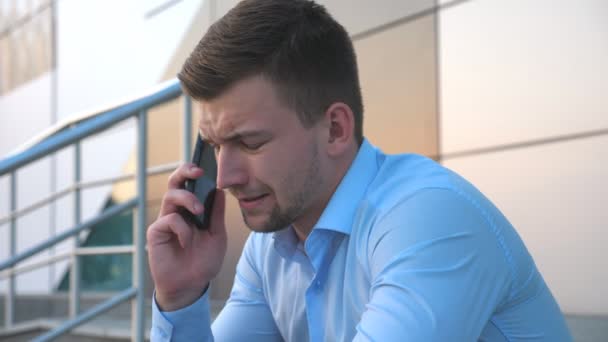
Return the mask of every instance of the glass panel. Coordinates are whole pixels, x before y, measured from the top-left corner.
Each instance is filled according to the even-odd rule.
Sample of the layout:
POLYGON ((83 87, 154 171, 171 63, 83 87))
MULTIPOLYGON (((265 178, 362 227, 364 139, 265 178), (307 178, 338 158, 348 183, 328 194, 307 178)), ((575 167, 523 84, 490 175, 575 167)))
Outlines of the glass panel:
MULTIPOLYGON (((82 277, 81 282, 82 290, 87 291, 117 291, 131 286, 132 282, 132 258, 131 254, 121 254, 117 255, 89 255, 81 257, 82 277)), ((87 247, 110 246, 123 245, 131 245, 133 242, 132 227, 133 221, 132 212, 127 212, 99 224, 95 228, 87 237, 82 246, 87 247)), ((58 287, 58 291, 67 291, 69 288, 69 281, 70 273, 68 270, 64 275, 58 287)), ((104 208, 107 208, 115 204, 111 199, 104 208)))
POLYGON ((52 10, 50 1, 5 1, 0 4, 0 49, 0 94, 5 93, 29 81, 50 70, 52 62, 51 29, 52 10))

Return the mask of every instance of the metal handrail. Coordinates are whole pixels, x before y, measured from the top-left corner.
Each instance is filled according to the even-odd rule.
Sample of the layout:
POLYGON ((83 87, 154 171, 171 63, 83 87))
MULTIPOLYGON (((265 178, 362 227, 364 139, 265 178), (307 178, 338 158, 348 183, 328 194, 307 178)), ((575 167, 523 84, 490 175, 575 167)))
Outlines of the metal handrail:
POLYGON ((86 229, 91 228, 96 225, 124 211, 135 208, 138 204, 138 198, 134 198, 124 203, 112 206, 101 214, 89 220, 63 232, 35 246, 28 249, 21 253, 16 255, 5 261, 0 263, 0 271, 4 270, 15 265, 20 262, 41 252, 63 241, 68 238, 76 235, 86 229))
MULTIPOLYGON (((143 289, 145 257, 145 249, 144 245, 147 203, 146 179, 147 175, 164 173, 175 169, 180 163, 171 163, 147 169, 147 117, 149 109, 174 99, 183 94, 178 80, 174 79, 163 84, 153 92, 113 107, 79 116, 72 120, 53 127, 29 142, 0 162, 0 176, 8 174, 10 178, 10 213, 1 222, 10 221, 9 241, 10 248, 9 259, 0 263, 0 276, 8 278, 7 296, 5 302, 5 324, 10 327, 13 323, 15 308, 15 275, 33 270, 48 264, 71 257, 71 274, 69 302, 71 319, 60 326, 41 336, 37 341, 45 341, 54 339, 115 306, 127 300, 132 300, 132 341, 144 341, 144 296, 143 289), (81 140, 111 127, 131 117, 137 117, 137 162, 136 173, 84 182, 80 178, 80 144, 81 140), (132 288, 86 312, 80 313, 80 296, 79 255, 97 255, 111 253, 116 254, 133 253, 133 269, 132 288), (25 208, 17 210, 17 173, 18 169, 32 162, 56 152, 69 145, 75 145, 75 169, 74 184, 66 189, 55 193, 25 208), (73 191, 75 195, 74 218, 75 226, 18 254, 16 252, 16 221, 18 217, 44 205, 51 203, 73 191), (129 246, 119 246, 84 248, 80 246, 79 232, 92 228, 97 224, 124 211, 137 209, 134 217, 133 244, 129 246), (111 207, 99 215, 85 222, 80 223, 80 189, 116 183, 136 179, 136 196, 132 200, 111 207), (17 268, 17 264, 71 237, 74 239, 74 248, 70 253, 53 256, 44 261, 31 263, 17 268)), ((183 133, 184 137, 183 156, 186 161, 190 155, 191 133, 191 100, 185 96, 183 133)))
POLYGON ((11 275, 16 275, 30 272, 49 265, 49 264, 69 258, 75 255, 86 255, 129 254, 133 253, 136 250, 130 245, 119 245, 115 246, 87 247, 81 247, 72 251, 53 255, 53 256, 37 262, 32 263, 19 267, 10 268, 2 271, 0 271, 0 279, 5 278, 11 275))
POLYGON ((7 277, 25 273, 36 270, 40 268, 48 265, 68 258, 72 256, 72 252, 66 252, 64 253, 56 254, 43 260, 36 262, 30 263, 26 265, 18 267, 14 267, 6 269, 0 272, 0 280, 7 277))
POLYGON ((58 327, 44 334, 33 340, 36 342, 42 342, 51 341, 70 331, 74 328, 89 321, 94 318, 120 304, 137 296, 139 288, 130 288, 126 290, 84 312, 76 318, 66 321, 58 327))
MULTIPOLYGON (((67 187, 27 206, 18 210, 9 213, 3 217, 0 217, 0 226, 8 222, 12 219, 20 217, 37 209, 41 208, 50 203, 66 196, 77 189, 86 189, 119 183, 132 180, 136 177, 136 173, 130 173, 128 174, 78 183, 67 187)), ((148 168, 147 171, 147 176, 162 174, 175 170, 180 164, 180 162, 173 162, 148 168)))
POLYGON ((182 93, 178 80, 172 80, 168 85, 157 92, 139 99, 133 101, 111 110, 93 115, 73 126, 64 128, 56 128, 57 132, 50 132, 34 145, 30 147, 25 151, 10 156, 0 162, 0 175, 4 175, 40 158, 57 151, 84 138, 104 130, 124 120, 137 115, 140 111, 145 110, 179 97, 182 93))
POLYGON ((83 122, 96 117, 103 116, 120 108, 134 103, 139 100, 147 98, 155 98, 161 102, 150 104, 150 108, 154 106, 178 97, 181 93, 178 79, 172 79, 159 84, 151 89, 135 96, 131 96, 124 99, 91 109, 72 115, 68 118, 64 119, 48 128, 24 143, 11 152, 8 156, 12 156, 23 152, 40 143, 46 139, 62 131, 73 127, 83 122), (168 100, 155 97, 162 92, 166 92, 165 95, 169 96, 168 100))

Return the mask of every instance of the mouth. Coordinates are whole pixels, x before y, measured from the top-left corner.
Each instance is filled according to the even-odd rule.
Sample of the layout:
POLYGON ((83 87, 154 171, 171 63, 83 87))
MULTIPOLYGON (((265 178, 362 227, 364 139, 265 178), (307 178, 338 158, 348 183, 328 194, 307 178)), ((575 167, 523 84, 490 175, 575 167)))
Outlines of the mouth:
POLYGON ((267 196, 268 198, 268 194, 264 194, 257 196, 245 197, 241 197, 238 199, 240 207, 244 209, 252 209, 260 205, 267 196))

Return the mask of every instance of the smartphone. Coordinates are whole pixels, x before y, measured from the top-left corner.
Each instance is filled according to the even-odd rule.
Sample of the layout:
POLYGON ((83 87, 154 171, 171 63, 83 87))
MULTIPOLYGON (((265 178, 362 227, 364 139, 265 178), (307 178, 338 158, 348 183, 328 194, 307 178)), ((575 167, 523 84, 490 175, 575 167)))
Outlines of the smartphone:
POLYGON ((200 229, 208 229, 216 190, 217 163, 216 162, 214 149, 207 143, 203 141, 199 135, 198 135, 192 159, 192 163, 198 166, 204 170, 203 176, 196 179, 187 179, 185 183, 185 189, 193 193, 204 206, 204 213, 196 215, 183 207, 180 213, 186 221, 200 229))

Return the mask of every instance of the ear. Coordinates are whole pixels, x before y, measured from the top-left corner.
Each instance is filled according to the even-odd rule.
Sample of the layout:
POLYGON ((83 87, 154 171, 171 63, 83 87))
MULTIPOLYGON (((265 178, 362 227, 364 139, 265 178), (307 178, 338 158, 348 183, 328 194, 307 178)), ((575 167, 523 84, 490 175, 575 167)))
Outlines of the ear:
POLYGON ((325 120, 327 132, 326 151, 330 157, 337 157, 341 156, 348 151, 355 145, 354 138, 354 115, 350 107, 344 103, 340 102, 335 102, 325 111, 325 120))

